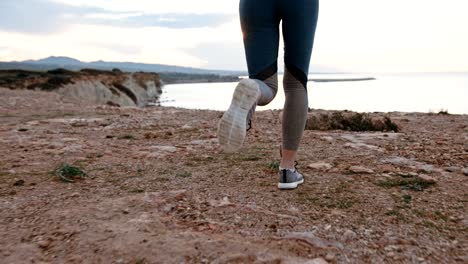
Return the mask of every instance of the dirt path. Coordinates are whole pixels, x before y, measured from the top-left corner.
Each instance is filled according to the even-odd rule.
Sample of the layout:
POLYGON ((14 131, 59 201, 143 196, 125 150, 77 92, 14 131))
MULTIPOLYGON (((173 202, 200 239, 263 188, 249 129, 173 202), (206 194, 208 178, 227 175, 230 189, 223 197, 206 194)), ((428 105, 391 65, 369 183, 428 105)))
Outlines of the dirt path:
POLYGON ((161 107, 142 109, 95 106, 66 101, 54 93, 0 90, 0 255, 2 263, 382 263, 468 263, 468 219, 466 205, 468 198, 468 116, 390 113, 390 117, 402 128, 401 133, 362 133, 339 131, 306 131, 300 155, 300 168, 305 174, 306 183, 295 191, 278 191, 275 166, 277 160, 280 128, 277 111, 260 112, 242 152, 237 154, 222 154, 216 142, 216 124, 222 112, 198 111, 161 107), (53 174, 54 170, 65 163, 83 168, 90 177, 66 184, 53 174))

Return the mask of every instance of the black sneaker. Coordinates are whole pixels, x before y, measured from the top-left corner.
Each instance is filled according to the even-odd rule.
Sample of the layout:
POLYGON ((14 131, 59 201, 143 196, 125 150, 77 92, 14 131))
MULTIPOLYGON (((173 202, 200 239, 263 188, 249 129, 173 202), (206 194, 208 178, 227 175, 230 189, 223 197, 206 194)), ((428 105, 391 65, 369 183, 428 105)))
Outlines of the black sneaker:
POLYGON ((279 174, 279 179, 278 188, 281 189, 296 189, 300 184, 304 183, 304 179, 303 175, 298 172, 297 169, 292 170, 288 169, 280 169, 279 174))

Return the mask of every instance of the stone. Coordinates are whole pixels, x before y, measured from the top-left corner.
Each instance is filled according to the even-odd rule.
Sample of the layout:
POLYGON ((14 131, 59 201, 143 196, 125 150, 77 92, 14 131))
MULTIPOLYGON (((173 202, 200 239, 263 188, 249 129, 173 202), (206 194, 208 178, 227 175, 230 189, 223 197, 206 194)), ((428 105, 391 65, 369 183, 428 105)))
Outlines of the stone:
POLYGON ((155 146, 151 147, 151 149, 160 150, 158 151, 167 152, 173 153, 177 152, 177 148, 173 146, 155 146))
POLYGON ((331 164, 323 162, 318 162, 316 163, 312 163, 308 165, 307 164, 307 168, 319 170, 328 170, 332 168, 333 166, 331 164))
POLYGON ((322 239, 318 237, 312 232, 292 232, 287 234, 282 238, 286 239, 299 240, 304 242, 314 247, 319 248, 325 249, 334 248, 342 250, 344 247, 342 244, 334 241, 329 241, 322 239))
POLYGON ((37 244, 38 244, 39 247, 43 249, 47 249, 50 245, 51 244, 51 240, 47 239, 42 239, 40 240, 39 240, 37 244))
POLYGON ((18 180, 16 180, 13 185, 16 186, 24 186, 25 182, 24 180, 20 179, 18 180))
POLYGON ((468 168, 464 168, 463 170, 463 174, 466 176, 468 176, 468 168))
POLYGON ((193 127, 187 124, 184 125, 180 128, 184 130, 189 130, 193 129, 193 127))
POLYGON ((228 197, 223 197, 223 199, 221 200, 210 200, 209 202, 210 206, 217 207, 229 206, 233 204, 230 202, 228 197))
POLYGON ((334 261, 336 257, 335 254, 331 253, 329 253, 325 256, 325 260, 330 262, 334 261))
POLYGON ((351 241, 356 239, 357 238, 357 234, 353 231, 348 229, 344 232, 343 237, 345 241, 351 241))
POLYGON ((460 170, 460 168, 455 166, 450 166, 452 167, 447 167, 444 169, 448 172, 456 172, 460 170))
POLYGON ((314 259, 313 259, 309 261, 305 262, 305 264, 328 264, 328 263, 325 259, 321 258, 316 258, 314 259))
POLYGON ((417 177, 422 180, 429 183, 436 183, 437 181, 436 179, 428 175, 424 174, 419 174, 417 177))
POLYGON ((329 136, 324 136, 320 138, 324 140, 326 140, 324 141, 330 142, 330 143, 334 141, 333 137, 329 136))
POLYGON ((64 153, 73 153, 81 151, 83 147, 81 146, 83 145, 76 144, 72 144, 70 145, 65 147, 60 150, 64 153))
POLYGON ((384 250, 388 252, 391 252, 399 249, 399 247, 395 245, 389 245, 385 247, 384 250))
POLYGON ((385 173, 395 173, 399 171, 398 169, 391 165, 382 165, 381 167, 380 165, 380 170, 384 172, 385 173))
POLYGON ((373 173, 375 172, 371 169, 361 166, 351 166, 349 169, 350 172, 355 173, 366 173, 368 174, 373 173))
POLYGON ((217 138, 211 138, 213 139, 203 140, 195 140, 191 141, 191 144, 194 145, 206 145, 215 144, 219 141, 218 140, 217 138))

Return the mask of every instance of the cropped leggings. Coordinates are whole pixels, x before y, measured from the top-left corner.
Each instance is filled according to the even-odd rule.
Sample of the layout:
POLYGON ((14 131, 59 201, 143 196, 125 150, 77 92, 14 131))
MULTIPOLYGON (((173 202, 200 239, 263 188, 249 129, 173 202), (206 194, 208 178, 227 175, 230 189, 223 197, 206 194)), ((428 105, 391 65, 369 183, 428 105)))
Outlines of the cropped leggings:
POLYGON ((256 105, 266 105, 274 99, 278 89, 277 62, 280 37, 279 30, 280 21, 282 21, 282 27, 284 46, 284 58, 285 66, 283 82, 286 99, 283 112, 282 132, 283 136, 283 148, 287 150, 298 150, 307 119, 308 106, 307 85, 310 60, 313 46, 318 16, 319 0, 240 0, 240 17, 244 40, 244 45, 249 74, 249 78, 256 80, 260 87, 261 95, 256 105))

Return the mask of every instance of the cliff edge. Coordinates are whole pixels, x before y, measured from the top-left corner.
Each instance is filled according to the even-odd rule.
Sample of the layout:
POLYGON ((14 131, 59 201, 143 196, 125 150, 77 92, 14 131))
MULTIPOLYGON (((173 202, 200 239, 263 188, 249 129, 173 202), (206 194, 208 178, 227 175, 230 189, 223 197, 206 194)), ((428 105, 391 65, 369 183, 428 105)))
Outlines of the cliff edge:
POLYGON ((16 70, 8 70, 0 71, 0 87, 5 87, 11 89, 24 89, 56 92, 68 98, 87 101, 92 104, 104 104, 116 106, 126 106, 143 107, 150 103, 157 102, 162 92, 162 83, 159 74, 138 72, 134 73, 125 73, 117 69, 110 71, 105 71, 90 69, 85 69, 78 71, 71 71, 63 69, 50 70, 52 71, 43 72, 16 70))

